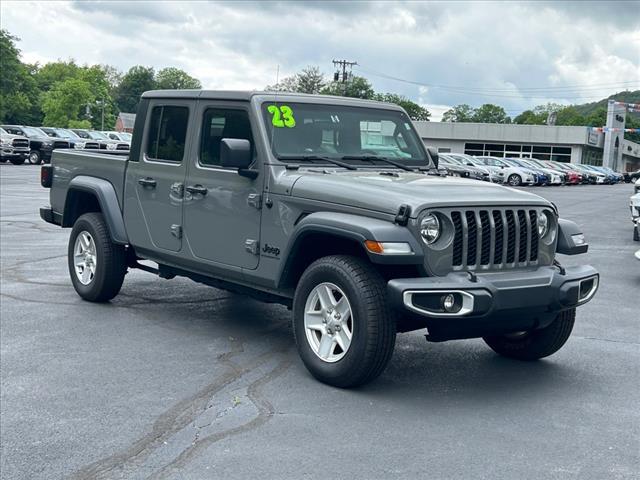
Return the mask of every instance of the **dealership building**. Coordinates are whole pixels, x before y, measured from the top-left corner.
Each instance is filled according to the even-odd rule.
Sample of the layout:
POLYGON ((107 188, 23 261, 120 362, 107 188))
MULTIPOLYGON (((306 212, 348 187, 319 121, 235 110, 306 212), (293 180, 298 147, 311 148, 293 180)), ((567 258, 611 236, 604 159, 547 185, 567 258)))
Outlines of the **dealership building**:
MULTIPOLYGON (((520 158, 525 157, 579 164, 602 165, 605 145, 606 133, 595 131, 591 127, 503 124, 432 122, 415 122, 417 130, 426 145, 436 147, 439 152, 464 153, 471 155, 477 155, 520 158)), ((613 156, 618 159, 617 171, 628 171, 640 169, 640 144, 625 140, 620 135, 611 147, 614 149, 613 156)))

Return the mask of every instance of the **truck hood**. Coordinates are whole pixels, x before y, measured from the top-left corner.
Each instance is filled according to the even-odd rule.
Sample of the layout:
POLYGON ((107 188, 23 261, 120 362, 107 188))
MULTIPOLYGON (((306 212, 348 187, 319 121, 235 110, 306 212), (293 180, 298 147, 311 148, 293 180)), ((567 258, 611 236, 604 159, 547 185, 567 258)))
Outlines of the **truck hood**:
POLYGON ((548 201, 536 195, 519 190, 479 181, 406 172, 389 175, 390 171, 384 172, 377 171, 371 172, 358 171, 354 172, 319 173, 305 172, 295 182, 291 192, 292 196, 307 199, 328 202, 392 214, 397 213, 399 206, 405 204, 410 206, 413 218, 423 209, 432 207, 516 205, 551 205, 548 201))

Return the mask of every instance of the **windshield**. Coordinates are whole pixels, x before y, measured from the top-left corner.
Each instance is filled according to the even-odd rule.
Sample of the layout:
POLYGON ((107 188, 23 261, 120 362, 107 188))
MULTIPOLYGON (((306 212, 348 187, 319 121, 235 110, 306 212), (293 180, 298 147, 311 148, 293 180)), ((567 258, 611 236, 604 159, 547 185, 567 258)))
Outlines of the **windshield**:
POLYGON ((77 139, 75 138, 80 138, 76 133, 70 130, 66 129, 56 129, 59 133, 61 135, 65 137, 66 138, 72 138, 77 139))
POLYGON ((22 127, 23 131, 29 136, 46 137, 48 136, 41 130, 37 128, 33 127, 22 127))
POLYGON ((109 138, 103 134, 99 132, 93 131, 89 132, 88 133, 89 137, 95 140, 109 140, 109 138))
POLYGON ((8 131, 7 133, 3 128, 0 128, 0 134, 4 135, 8 135, 8 131))
POLYGON ((124 133, 122 132, 117 135, 123 140, 129 142, 131 141, 132 135, 128 133, 124 133))
POLYGON ((391 159, 410 165, 425 166, 429 164, 424 148, 409 119, 403 112, 376 108, 366 108, 337 105, 302 103, 277 104, 264 102, 262 109, 274 155, 284 161, 296 161, 312 156, 351 161, 370 160, 380 157, 391 159))

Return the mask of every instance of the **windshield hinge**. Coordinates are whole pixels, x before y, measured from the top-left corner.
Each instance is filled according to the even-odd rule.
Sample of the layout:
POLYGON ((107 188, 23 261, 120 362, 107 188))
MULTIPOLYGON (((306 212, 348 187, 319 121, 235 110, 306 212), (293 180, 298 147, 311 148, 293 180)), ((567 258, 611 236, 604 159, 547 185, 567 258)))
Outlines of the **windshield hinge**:
POLYGON ((397 214, 395 218, 395 223, 402 226, 406 226, 410 217, 411 211, 411 207, 403 203, 399 208, 397 214))

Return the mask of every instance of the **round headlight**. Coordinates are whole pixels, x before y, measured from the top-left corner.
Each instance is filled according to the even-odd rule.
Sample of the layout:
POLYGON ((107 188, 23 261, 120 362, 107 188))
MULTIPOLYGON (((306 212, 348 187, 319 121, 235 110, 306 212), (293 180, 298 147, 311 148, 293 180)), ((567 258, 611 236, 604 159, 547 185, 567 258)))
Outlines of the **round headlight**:
POLYGON ((437 217, 433 214, 429 214, 422 219, 420 225, 420 233, 423 240, 426 244, 431 244, 435 242, 439 237, 441 232, 441 226, 439 221, 437 217))
POLYGON ((537 220, 538 232, 539 237, 541 238, 545 236, 549 229, 549 225, 550 221, 549 220, 548 214, 547 212, 543 212, 538 216, 537 220))

